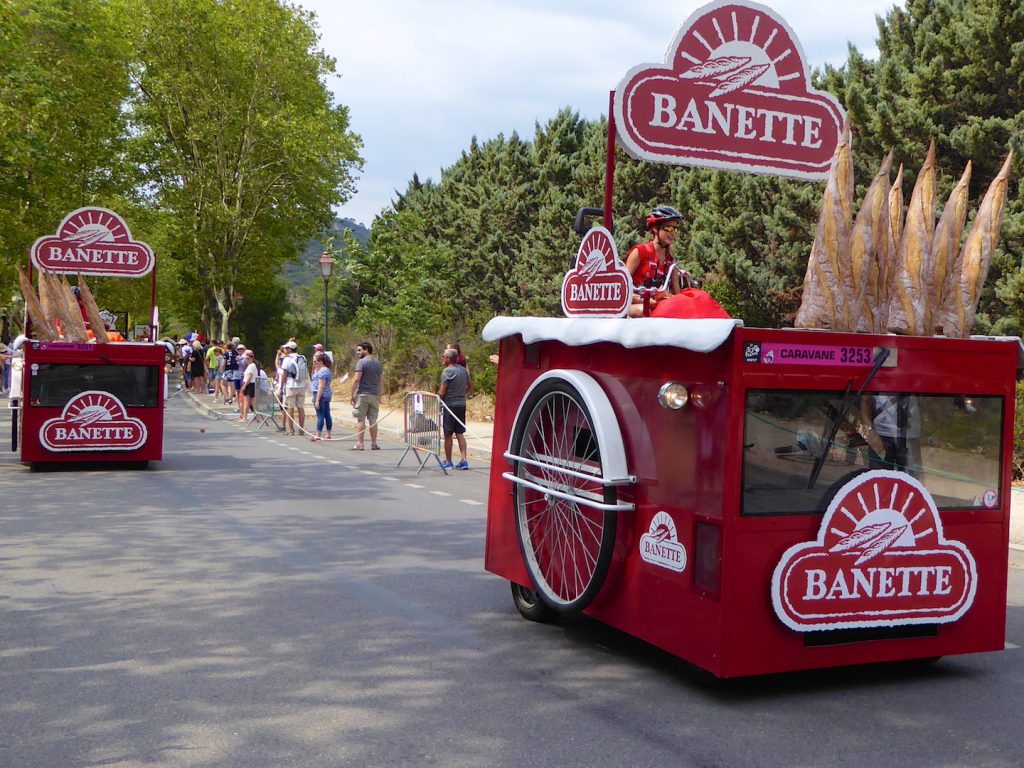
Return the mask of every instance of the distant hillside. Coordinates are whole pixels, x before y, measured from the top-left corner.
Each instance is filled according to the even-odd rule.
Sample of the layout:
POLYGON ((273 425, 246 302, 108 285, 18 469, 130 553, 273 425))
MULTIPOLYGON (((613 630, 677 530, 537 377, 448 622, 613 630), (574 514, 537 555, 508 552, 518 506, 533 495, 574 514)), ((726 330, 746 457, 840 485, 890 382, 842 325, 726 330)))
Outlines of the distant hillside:
MULTIPOLYGON (((323 245, 321 241, 312 239, 307 242, 299 255, 293 260, 285 264, 282 269, 282 275, 290 287, 290 291, 309 284, 321 278, 318 262, 323 251, 323 245)), ((343 230, 350 230, 357 240, 365 246, 369 240, 370 230, 360 223, 350 219, 340 219, 336 218, 331 227, 335 242, 343 248, 343 230)), ((344 253, 336 257, 336 259, 344 258, 344 253)))

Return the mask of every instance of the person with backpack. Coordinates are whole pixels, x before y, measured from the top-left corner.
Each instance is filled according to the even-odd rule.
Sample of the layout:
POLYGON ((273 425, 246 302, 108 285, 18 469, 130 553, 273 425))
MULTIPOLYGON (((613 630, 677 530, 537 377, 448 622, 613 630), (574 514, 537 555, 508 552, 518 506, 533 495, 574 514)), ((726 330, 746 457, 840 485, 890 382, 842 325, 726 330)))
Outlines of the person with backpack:
POLYGON ((305 357, 297 353, 297 343, 291 339, 283 345, 286 354, 281 361, 282 377, 280 393, 285 411, 285 429, 288 435, 296 435, 296 422, 298 426, 298 434, 304 432, 305 414, 305 397, 309 382, 309 375, 305 357))

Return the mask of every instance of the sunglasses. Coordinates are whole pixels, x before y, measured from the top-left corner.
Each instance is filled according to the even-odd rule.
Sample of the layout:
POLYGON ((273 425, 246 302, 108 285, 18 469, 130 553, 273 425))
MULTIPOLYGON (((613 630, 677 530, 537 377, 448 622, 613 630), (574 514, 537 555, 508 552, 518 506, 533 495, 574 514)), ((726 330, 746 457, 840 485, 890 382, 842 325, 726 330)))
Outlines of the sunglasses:
POLYGON ((677 231, 678 227, 677 225, 666 225, 661 227, 661 231, 672 233, 677 231))

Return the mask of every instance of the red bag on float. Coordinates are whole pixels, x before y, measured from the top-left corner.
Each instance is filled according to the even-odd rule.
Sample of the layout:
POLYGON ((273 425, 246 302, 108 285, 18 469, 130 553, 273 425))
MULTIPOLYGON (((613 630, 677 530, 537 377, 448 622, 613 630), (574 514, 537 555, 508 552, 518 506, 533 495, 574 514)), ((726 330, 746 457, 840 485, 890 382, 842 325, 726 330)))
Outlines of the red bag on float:
POLYGON ((695 288, 685 288, 679 293, 668 297, 657 303, 651 313, 651 317, 684 319, 714 318, 727 319, 731 316, 705 291, 695 288))

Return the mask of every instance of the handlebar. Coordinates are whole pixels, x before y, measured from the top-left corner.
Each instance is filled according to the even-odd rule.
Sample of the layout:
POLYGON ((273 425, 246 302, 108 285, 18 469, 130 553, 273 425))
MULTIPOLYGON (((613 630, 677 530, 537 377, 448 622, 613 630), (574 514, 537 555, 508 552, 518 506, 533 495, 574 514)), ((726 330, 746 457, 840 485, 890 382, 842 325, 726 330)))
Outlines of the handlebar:
POLYGON ((649 280, 643 285, 633 286, 633 292, 640 297, 652 296, 669 291, 671 284, 673 273, 678 272, 680 277, 681 288, 688 288, 695 287, 695 281, 691 274, 687 271, 679 268, 673 263, 666 272, 664 280, 660 285, 652 285, 653 281, 649 280))

